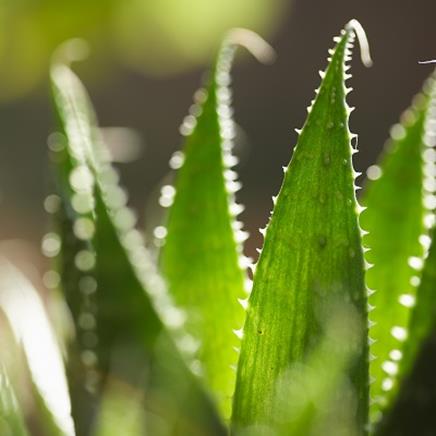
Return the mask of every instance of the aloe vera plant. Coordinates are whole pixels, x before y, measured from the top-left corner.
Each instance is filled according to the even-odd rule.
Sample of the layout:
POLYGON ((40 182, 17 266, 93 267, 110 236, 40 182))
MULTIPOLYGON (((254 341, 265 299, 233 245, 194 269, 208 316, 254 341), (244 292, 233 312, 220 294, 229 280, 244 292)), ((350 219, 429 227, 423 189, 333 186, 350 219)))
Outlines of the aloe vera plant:
POLYGON ((70 66, 79 41, 69 41, 54 54, 50 77, 58 129, 49 139, 54 191, 46 198, 45 207, 52 219, 52 230, 43 237, 42 248, 52 265, 43 277, 47 286, 67 303, 73 334, 58 333, 57 342, 41 302, 29 281, 6 260, 0 271, 0 306, 3 352, 0 364, 0 428, 3 434, 97 435, 208 436, 393 435, 389 421, 402 399, 404 381, 414 375, 416 359, 435 330, 436 245, 434 241, 434 209, 436 205, 436 81, 432 76, 393 130, 379 163, 368 168, 364 194, 358 199, 353 157, 358 144, 348 127, 351 110, 346 101, 352 45, 357 35, 364 64, 371 64, 365 32, 357 20, 351 20, 334 40, 327 66, 299 134, 267 227, 262 230, 265 242, 255 265, 244 254, 243 244, 248 236, 237 216, 243 209, 235 200, 240 187, 234 167, 238 160, 232 153, 235 135, 231 104, 230 71, 237 46, 246 46, 260 61, 271 61, 274 51, 259 37, 246 29, 231 30, 219 50, 204 87, 195 93, 195 102, 182 126, 184 147, 173 155, 174 185, 163 185, 160 203, 168 209, 163 222, 155 230, 157 262, 139 229, 100 129, 88 93, 70 66), (31 424, 26 415, 26 402, 21 379, 28 380, 39 424, 31 424), (41 372, 41 361, 50 362, 50 376, 55 377, 56 389, 41 372), (35 331, 47 346, 35 348, 35 331), (21 357, 18 370, 11 356, 21 357))

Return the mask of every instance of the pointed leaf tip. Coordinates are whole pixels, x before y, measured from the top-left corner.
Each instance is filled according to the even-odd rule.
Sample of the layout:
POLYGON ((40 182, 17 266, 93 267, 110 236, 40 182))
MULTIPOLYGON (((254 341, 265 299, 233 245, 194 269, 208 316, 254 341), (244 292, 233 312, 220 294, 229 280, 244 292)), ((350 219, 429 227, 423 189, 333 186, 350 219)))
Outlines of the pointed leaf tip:
POLYGON ((241 46, 247 48, 259 61, 268 62, 273 58, 273 49, 253 31, 237 28, 229 32, 217 54, 207 85, 207 97, 198 104, 199 110, 183 148, 185 159, 176 176, 174 201, 168 212, 166 241, 161 251, 160 262, 169 290, 177 304, 188 312, 197 315, 188 317, 186 328, 200 343, 196 357, 203 367, 202 376, 216 399, 223 416, 230 417, 232 396, 235 383, 235 371, 231 369, 237 363, 237 356, 234 351, 235 347, 239 349, 242 330, 237 330, 243 325, 245 314, 244 307, 237 301, 246 297, 246 269, 252 262, 242 255, 242 245, 247 235, 242 229, 242 224, 234 220, 245 208, 236 202, 235 193, 240 187, 236 172, 228 167, 236 162, 232 154, 234 122, 232 118, 230 81, 229 77, 235 52, 241 46))
MULTIPOLYGON (((265 429, 257 434, 307 434, 311 431, 280 431, 281 424, 280 407, 276 407, 280 390, 285 389, 286 406, 291 405, 289 392, 281 381, 283 374, 295 368, 311 367, 308 356, 317 354, 322 347, 325 330, 324 315, 337 310, 337 304, 345 304, 347 313, 356 313, 358 334, 365 336, 367 327, 367 307, 363 257, 362 253, 351 155, 353 150, 348 125, 348 113, 345 98, 345 66, 349 56, 348 46, 354 35, 345 29, 336 40, 336 47, 331 53, 331 60, 296 145, 267 229, 263 248, 255 272, 241 347, 236 389, 233 402, 232 432, 250 432, 253 427, 265 429)), ((363 426, 367 422, 368 372, 367 344, 345 338, 346 345, 352 352, 353 365, 345 363, 341 374, 351 380, 352 396, 357 399, 353 424, 363 426)), ((324 390, 325 377, 316 371, 315 378, 308 374, 315 391, 324 390)), ((328 400, 315 395, 312 407, 322 409, 330 405, 328 400)), ((306 424, 312 428, 316 419, 310 416, 306 424)), ((337 381, 329 379, 335 387, 337 381)))

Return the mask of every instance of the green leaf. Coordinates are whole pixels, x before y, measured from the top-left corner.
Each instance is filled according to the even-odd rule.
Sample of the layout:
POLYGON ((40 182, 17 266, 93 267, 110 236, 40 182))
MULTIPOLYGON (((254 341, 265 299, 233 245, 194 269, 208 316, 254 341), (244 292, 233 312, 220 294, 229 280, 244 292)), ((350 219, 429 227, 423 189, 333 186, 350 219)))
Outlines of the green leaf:
POLYGON ((401 361, 397 363, 395 378, 390 376, 389 380, 391 380, 388 401, 384 405, 382 417, 376 423, 374 434, 378 436, 397 434, 401 431, 398 420, 407 406, 414 408, 416 400, 419 407, 427 412, 432 408, 422 406, 422 399, 430 400, 434 394, 434 384, 426 381, 419 373, 423 367, 423 362, 428 361, 429 351, 431 354, 431 343, 434 339, 436 331, 436 306, 435 302, 436 264, 436 252, 435 227, 432 231, 432 243, 423 269, 421 281, 416 294, 416 303, 411 313, 408 332, 408 337, 403 347, 401 361))
MULTIPOLYGON (((355 357, 361 343, 364 339, 359 324, 359 319, 355 310, 350 305, 336 302, 330 307, 322 327, 323 333, 318 346, 307 355, 304 363, 297 362, 289 366, 279 377, 276 384, 276 397, 274 405, 279 430, 278 434, 282 436, 295 435, 314 435, 318 434, 352 436, 359 434, 354 417, 355 394, 345 375, 350 364, 355 357)), ((246 433, 251 436, 255 436, 257 428, 251 427, 246 433)))
POLYGON ((376 290, 370 299, 370 304, 375 307, 370 316, 371 325, 370 336, 373 340, 370 350, 372 356, 370 372, 373 381, 370 388, 372 403, 370 412, 372 421, 376 421, 380 415, 380 410, 387 406, 398 370, 398 362, 401 358, 411 310, 415 297, 416 287, 420 279, 420 269, 424 252, 423 246, 429 238, 426 234, 425 222, 426 206, 431 198, 426 199, 424 185, 431 187, 434 182, 429 176, 424 180, 423 164, 434 151, 430 149, 425 150, 424 141, 432 84, 428 82, 423 92, 416 97, 413 104, 402 116, 401 123, 393 127, 391 139, 387 144, 379 166, 373 166, 368 169, 368 181, 362 201, 366 208, 361 217, 362 228, 369 233, 364 236, 364 245, 370 250, 366 255, 366 260, 374 265, 367 271, 367 283, 370 289, 376 290))
MULTIPOLYGON (((71 393, 72 411, 78 433, 88 435, 96 411, 98 378, 99 371, 95 362, 97 338, 95 309, 97 305, 96 294, 97 284, 95 266, 85 266, 83 260, 87 253, 92 262, 95 252, 91 237, 95 231, 93 177, 86 161, 87 154, 93 154, 89 138, 90 133, 86 122, 89 118, 95 121, 95 116, 87 106, 85 93, 74 76, 64 83, 64 102, 56 92, 56 85, 52 71, 53 101, 58 123, 62 127, 66 122, 65 133, 57 132, 51 134, 48 141, 54 176, 56 194, 49 195, 44 202, 45 210, 52 215, 53 230, 43 237, 43 253, 48 257, 54 259, 49 273, 58 279, 70 311, 75 329, 75 338, 68 343, 67 375, 71 393), (59 250, 51 252, 45 249, 51 241, 58 241, 59 250), (79 127, 74 118, 85 117, 79 127), (74 134, 74 142, 67 139, 74 134), (75 90, 76 95, 71 93, 70 88, 75 90)), ((58 57, 65 50, 74 50, 74 40, 58 50, 58 57)), ((62 65, 56 63, 53 70, 57 69, 61 81, 62 65)))
POLYGON ((231 64, 238 44, 243 44, 264 58, 273 50, 255 34, 244 29, 236 29, 231 32, 220 50, 215 64, 211 72, 207 88, 196 92, 197 100, 192 113, 200 113, 196 119, 191 114, 186 120, 181 130, 188 135, 184 147, 184 162, 177 175, 175 187, 165 186, 162 191, 162 200, 164 204, 174 196, 167 222, 167 234, 161 254, 161 268, 176 303, 185 309, 188 315, 186 328, 200 345, 196 354, 202 375, 216 398, 225 416, 229 417, 236 376, 234 368, 237 362, 240 340, 233 332, 243 327, 245 312, 239 300, 247 299, 247 280, 242 249, 242 243, 248 235, 242 231, 242 224, 234 219, 243 207, 235 203, 234 194, 241 186, 236 180, 236 173, 230 169, 238 160, 231 154, 234 127, 231 115, 229 81, 231 64))
MULTIPOLYGON (((78 434, 87 435, 96 408, 93 368, 86 364, 86 355, 89 359, 89 346, 97 340, 95 329, 91 329, 89 324, 96 321, 85 315, 95 302, 93 297, 96 281, 94 271, 82 271, 76 267, 75 260, 77 253, 82 253, 90 249, 89 241, 85 241, 77 238, 74 232, 74 224, 78 218, 87 219, 83 216, 79 217, 74 212, 68 200, 72 198, 64 189, 69 186, 67 182, 58 184, 57 191, 60 195, 52 194, 45 199, 46 210, 53 215, 53 231, 48 233, 44 238, 53 237, 61 241, 60 251, 53 263, 52 268, 46 273, 46 277, 54 277, 54 286, 61 287, 57 291, 62 293, 66 301, 73 324, 73 334, 65 341, 66 353, 68 357, 66 366, 72 406, 72 413, 78 434), (86 331, 81 332, 79 326, 85 322, 88 326, 86 331)), ((60 165, 55 164, 58 170, 60 165)))
POLYGON ((93 385, 88 387, 98 395, 108 374, 119 378, 132 386, 142 386, 147 412, 160 417, 149 421, 147 431, 154 435, 222 435, 224 431, 211 402, 185 364, 172 339, 186 342, 190 340, 181 328, 184 318, 183 313, 174 307, 147 253, 140 233, 133 227, 135 223, 133 212, 126 208, 126 194, 118 185, 118 175, 111 165, 108 151, 100 138, 91 104, 83 86, 70 68, 58 61, 52 68, 52 80, 55 100, 63 132, 67 139, 66 145, 55 154, 66 212, 72 223, 72 230, 62 237, 73 237, 86 241, 86 248, 69 255, 74 261, 69 268, 78 270, 79 284, 83 304, 77 323, 79 337, 97 333, 98 343, 83 342, 81 356, 93 385), (85 209, 77 198, 86 196, 85 209), (166 423, 164 428, 159 423, 159 419, 166 423), (171 338, 167 328, 172 331, 171 338))
POLYGON ((4 435, 23 436, 27 436, 28 434, 20 407, 19 408, 13 388, 11 385, 5 369, 2 364, 0 366, 0 434, 4 435))
MULTIPOLYGON (((388 398, 384 407, 382 420, 377 424, 376 435, 390 435, 398 425, 394 419, 401 414, 401 410, 414 397, 425 398, 427 394, 432 395, 431 386, 423 385, 416 385, 417 371, 420 371, 420 364, 428 357, 425 353, 436 332, 436 312, 435 295, 436 273, 436 233, 434 207, 431 212, 426 214, 425 219, 427 226, 433 226, 429 236, 425 234, 421 235, 420 240, 424 246, 424 265, 416 291, 416 296, 413 306, 410 310, 407 332, 407 337, 401 350, 401 358, 395 367, 395 374, 388 374, 389 385, 388 398), (427 246, 431 240, 430 248, 427 246)), ((435 174, 434 169, 436 159, 434 149, 434 138, 436 131, 436 82, 434 73, 424 87, 426 99, 426 117, 422 141, 423 145, 424 175, 423 183, 424 203, 430 210, 430 200, 434 201, 435 184, 435 174)))
POLYGON ((56 338, 51 327, 40 296, 27 278, 5 258, 0 258, 0 310, 5 314, 16 342, 19 346, 16 351, 16 359, 21 348, 25 358, 25 370, 28 374, 32 387, 37 410, 41 426, 45 435, 50 436, 75 436, 74 424, 71 415, 71 406, 63 362, 56 338))
MULTIPOLYGON (((322 325, 331 303, 350 302, 357 313, 359 330, 362 337, 366 337, 367 299, 364 281, 364 266, 353 173, 351 137, 348 127, 349 109, 345 100, 347 90, 344 85, 347 75, 345 62, 349 57, 349 48, 354 37, 353 28, 365 44, 363 30, 354 19, 336 40, 337 44, 319 90, 297 143, 266 231, 264 246, 255 271, 253 289, 249 302, 238 370, 232 422, 235 433, 251 426, 262 426, 265 434, 271 434, 276 425, 274 402, 276 386, 281 374, 296 363, 304 363, 308 354, 315 350, 323 335, 322 325)), ((367 420, 368 396, 368 367, 367 344, 361 343, 352 364, 347 367, 344 375, 350 382, 357 401, 354 419, 357 427, 364 428, 367 420)))
POLYGON ((423 272, 420 285, 417 290, 416 301, 415 307, 413 308, 409 325, 408 339, 404 347, 404 355, 400 367, 400 376, 404 376, 408 374, 419 351, 425 342, 434 332, 436 325, 436 312, 435 295, 436 273, 436 250, 435 229, 432 230, 432 244, 430 248, 423 272))

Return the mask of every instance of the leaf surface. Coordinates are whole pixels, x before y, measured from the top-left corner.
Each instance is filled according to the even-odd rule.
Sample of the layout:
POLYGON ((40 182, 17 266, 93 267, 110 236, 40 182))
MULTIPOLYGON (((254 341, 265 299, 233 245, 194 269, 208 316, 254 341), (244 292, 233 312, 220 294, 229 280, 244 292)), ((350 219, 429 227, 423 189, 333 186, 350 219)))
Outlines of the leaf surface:
POLYGON ((425 232, 419 237, 425 251, 423 269, 419 276, 411 306, 407 329, 407 336, 401 349, 401 359, 389 362, 394 371, 386 375, 386 401, 383 408, 383 415, 381 421, 377 422, 376 435, 388 435, 398 431, 398 417, 403 416, 411 411, 412 417, 415 408, 419 408, 420 417, 427 416, 431 407, 422 404, 422 399, 430 400, 434 392, 433 385, 425 380, 424 363, 427 359, 435 336, 436 324, 435 286, 436 282, 436 257, 435 224, 434 206, 428 201, 434 198, 435 186, 435 174, 434 170, 436 158, 434 150, 434 137, 436 133, 436 81, 434 73, 424 86, 424 93, 427 98, 425 126, 422 137, 423 151, 424 175, 423 180, 424 206, 427 210, 424 220, 427 227, 432 226, 428 236, 425 232))
POLYGON ((425 246, 429 239, 425 223, 428 219, 427 207, 432 197, 427 188, 434 190, 434 179, 427 165, 427 177, 424 173, 424 164, 435 165, 429 161, 434 153, 432 149, 425 147, 425 136, 432 84, 428 82, 423 92, 416 97, 412 106, 403 114, 401 123, 393 127, 391 139, 387 143, 379 166, 373 166, 368 169, 369 180, 366 186, 362 201, 366 209, 362 214, 361 220, 362 228, 369 233, 364 236, 364 245, 369 249, 365 259, 373 265, 367 272, 367 285, 376 292, 370 297, 370 304, 375 307, 370 316, 371 325, 370 334, 372 341, 370 351, 373 356, 370 366, 370 373, 373 381, 370 390, 372 402, 371 411, 371 421, 375 420, 379 417, 381 408, 386 407, 398 370, 398 362, 402 356, 411 311, 415 298, 416 288, 420 280, 422 260, 425 246))
POLYGON ((0 309, 5 315, 8 321, 15 339, 24 353, 26 370, 28 369, 31 383, 34 390, 37 408, 44 433, 50 436, 75 436, 74 424, 71 415, 71 407, 64 365, 57 341, 48 319, 44 306, 38 293, 27 278, 5 258, 0 258, 0 309))
POLYGON ((53 66, 52 77, 55 98, 63 132, 67 139, 67 146, 58 157, 59 174, 66 174, 67 189, 63 191, 67 211, 73 222, 73 235, 87 242, 87 247, 73 254, 74 264, 69 268, 76 268, 82 276, 79 285, 84 296, 92 297, 92 304, 81 309, 77 318, 95 322, 77 324, 79 332, 96 334, 99 343, 85 344, 81 355, 91 375, 98 373, 101 378, 95 380, 97 393, 109 373, 134 386, 141 386, 145 391, 146 408, 151 413, 161 417, 167 425, 159 425, 159 420, 149 420, 149 431, 154 435, 196 435, 223 434, 224 430, 210 400, 184 362, 172 339, 186 342, 190 339, 182 332, 183 314, 173 306, 144 246, 141 234, 134 228, 135 220, 133 212, 125 206, 127 196, 118 184, 118 175, 110 163, 109 154, 99 135, 89 97, 78 79, 67 65, 60 63, 53 66), (84 210, 75 199, 80 194, 90 195, 89 208, 84 210), (77 222, 84 219, 86 224, 82 228, 77 222), (174 332, 171 336, 167 328, 174 332))
MULTIPOLYGON (((354 406, 356 399, 352 388, 346 378, 347 369, 354 358, 359 345, 363 340, 359 326, 359 320, 354 309, 347 304, 339 303, 333 303, 323 324, 323 333, 318 346, 308 354, 304 362, 295 363, 282 373, 277 381, 275 411, 278 415, 279 436, 300 435, 316 435, 320 434, 353 436, 359 434, 354 417, 354 406)), ((248 433, 254 436, 257 430, 254 426, 248 433)))
POLYGON ((235 29, 228 37, 220 50, 215 64, 211 72, 207 88, 196 92, 197 100, 192 113, 199 113, 198 117, 188 116, 181 130, 188 135, 183 149, 184 163, 178 171, 174 190, 171 186, 165 186, 162 192, 164 202, 174 196, 174 201, 169 211, 167 222, 167 233, 161 253, 161 267, 171 292, 177 304, 185 309, 188 315, 187 330, 200 343, 196 356, 201 367, 201 373, 217 399, 225 416, 230 417, 231 397, 234 391, 235 377, 234 368, 237 362, 240 340, 233 331, 241 329, 244 321, 245 311, 239 301, 247 298, 247 280, 242 251, 242 243, 248 235, 242 231, 242 224, 234 218, 243 208, 235 203, 234 194, 240 188, 236 173, 230 169, 236 163, 236 159, 231 153, 235 128, 231 117, 230 96, 230 69, 238 41, 253 46, 264 54, 271 50, 258 36, 244 29, 235 29))
POLYGON ((0 434, 18 436, 28 436, 28 432, 25 425, 22 413, 16 399, 15 393, 7 375, 4 367, 0 365, 0 434))
MULTIPOLYGON (((362 338, 366 336, 367 299, 364 283, 364 268, 352 163, 353 150, 348 125, 349 109, 345 100, 346 59, 349 55, 349 47, 354 37, 353 28, 359 25, 353 20, 336 40, 337 44, 305 124, 301 132, 274 208, 270 222, 267 227, 264 244, 255 272, 253 290, 250 297, 238 370, 232 422, 235 434, 253 426, 263 429, 259 434, 272 434, 277 425, 274 407, 275 393, 281 375, 292 365, 305 362, 307 357, 320 343, 323 333, 322 324, 333 303, 350 303, 358 318, 358 330, 362 338)), ((357 404, 354 419, 357 427, 364 428, 367 419, 368 379, 367 345, 363 343, 358 346, 352 364, 347 366, 345 375, 351 384, 357 404)))

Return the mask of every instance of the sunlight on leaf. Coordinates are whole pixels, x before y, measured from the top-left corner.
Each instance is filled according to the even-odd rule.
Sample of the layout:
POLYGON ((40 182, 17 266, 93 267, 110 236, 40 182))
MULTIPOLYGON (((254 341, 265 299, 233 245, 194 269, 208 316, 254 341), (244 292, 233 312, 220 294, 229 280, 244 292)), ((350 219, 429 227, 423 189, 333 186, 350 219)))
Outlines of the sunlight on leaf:
POLYGON ((416 289, 420 282, 423 257, 429 244, 428 227, 431 223, 432 216, 429 212, 434 206, 434 193, 436 186, 433 169, 435 158, 431 139, 426 136, 427 127, 431 121, 428 117, 431 94, 435 92, 434 80, 430 79, 426 84, 423 92, 415 98, 413 104, 401 117, 401 123, 394 126, 391 131, 391 138, 386 145, 380 164, 372 166, 367 171, 368 180, 362 201, 366 208, 361 217, 362 228, 369 233, 364 236, 364 244, 369 250, 366 254, 366 260, 374 265, 367 271, 367 285, 375 291, 369 302, 374 309, 370 316, 371 329, 369 334, 373 341, 370 348, 372 359, 370 366, 370 372, 373 382, 370 389, 372 402, 371 411, 371 420, 376 421, 380 416, 380 410, 387 406, 391 392, 396 382, 399 362, 403 355, 403 344, 406 339, 411 308, 414 304, 416 289))
POLYGON ((248 262, 244 259, 242 244, 249 235, 242 230, 243 225, 235 219, 242 206, 235 203, 235 194, 241 187, 236 174, 231 168, 237 163, 237 158, 232 155, 234 132, 232 117, 230 81, 230 68, 238 44, 244 45, 260 59, 269 60, 272 56, 272 49, 254 33, 244 29, 236 29, 231 31, 223 44, 209 78, 207 88, 196 92, 197 100, 181 129, 187 136, 184 148, 184 163, 178 171, 174 189, 168 185, 163 189, 161 203, 169 196, 171 205, 166 229, 161 227, 163 246, 161 256, 162 270, 176 303, 188 312, 187 329, 198 342, 199 349, 196 354, 202 375, 216 397, 225 417, 231 417, 231 398, 234 392, 235 370, 240 342, 234 331, 242 328, 245 312, 239 300, 245 300, 251 287, 243 268, 248 262))
MULTIPOLYGON (((350 110, 344 99, 348 91, 343 82, 348 78, 346 61, 350 60, 350 51, 355 31, 361 40, 365 36, 360 25, 353 19, 337 39, 327 71, 321 74, 323 80, 300 135, 273 210, 273 214, 266 230, 264 246, 255 271, 253 289, 249 302, 238 370, 232 422, 235 434, 251 426, 266 426, 261 434, 269 435, 275 426, 274 387, 278 379, 290 365, 304 363, 308 353, 314 352, 322 339, 322 317, 328 301, 332 299, 351 304, 358 315, 358 330, 362 336, 366 336, 367 299, 364 283, 364 267, 352 163, 353 150, 348 124, 350 110)), ((350 381, 357 403, 353 418, 356 425, 362 427, 366 426, 368 397, 368 360, 366 343, 361 343, 352 364, 348 365, 344 374, 350 381)), ((362 45, 362 58, 369 64, 365 40, 362 45)))
POLYGON ((14 391, 7 376, 5 368, 0 363, 0 434, 7 436, 28 436, 22 413, 16 399, 14 391))
POLYGON ((73 422, 71 416, 71 407, 63 363, 58 344, 49 322, 42 302, 37 292, 29 281, 6 259, 0 258, 0 309, 5 313, 17 342, 21 344, 25 355, 32 380, 48 412, 52 416, 56 429, 54 434, 66 436, 71 436, 75 434, 73 422))
MULTIPOLYGON (((69 255, 74 261, 69 268, 79 270, 88 278, 87 283, 92 283, 92 326, 99 340, 92 345, 83 344, 82 359, 96 377, 93 389, 98 396, 108 375, 113 373, 127 384, 144 388, 145 407, 167 422, 165 429, 159 429, 153 421, 148 429, 152 435, 222 435, 224 431, 211 402, 183 361, 172 340, 179 344, 190 340, 183 328, 185 314, 173 305, 144 245, 142 235, 134 228, 136 221, 134 213, 126 207, 127 195, 119 185, 117 172, 112 166, 109 152, 102 140, 88 95, 77 77, 67 65, 58 61, 52 68, 52 81, 55 100, 63 132, 67 139, 65 146, 55 152, 54 157, 66 212, 72 222, 74 238, 87 242, 86 248, 69 255), (74 202, 75 196, 83 194, 90 196, 85 208, 74 202), (90 220, 82 233, 77 223, 82 219, 90 220)), ((77 322, 78 331, 83 335, 91 324, 77 322)), ((61 59, 65 51, 61 51, 57 59, 61 59)), ((86 304, 86 295, 82 295, 83 300, 86 304)))
POLYGON ((347 376, 347 369, 358 353, 363 340, 359 317, 352 305, 344 304, 333 300, 327 304, 322 327, 323 333, 319 344, 307 357, 304 362, 298 362, 292 365, 279 376, 276 385, 277 396, 275 406, 280 436, 297 435, 332 435, 355 436, 359 434, 355 424, 354 411, 357 401, 356 394, 347 376))
MULTIPOLYGON (((398 425, 396 419, 402 412, 402 408, 412 401, 414 394, 419 403, 429 401, 434 393, 431 381, 420 386, 415 380, 419 378, 418 373, 422 365, 422 361, 427 359, 428 345, 433 339, 436 331, 436 306, 435 302, 436 264, 436 232, 434 208, 431 212, 427 214, 427 224, 433 226, 430 236, 426 236, 425 257, 422 273, 416 291, 416 297, 410 315, 406 340, 402 349, 402 355, 397 367, 397 377, 393 378, 389 395, 389 401, 385 406, 383 418, 378 424, 375 434, 382 436, 393 434, 398 425)), ((434 151, 436 128, 436 83, 434 74, 425 87, 430 94, 431 99, 428 105, 426 125, 423 141, 425 147, 424 156, 431 150, 433 159, 426 159, 424 170, 425 175, 424 186, 428 192, 428 181, 432 181, 432 186, 436 186, 435 173, 428 171, 429 167, 434 168, 436 159, 434 151)))

